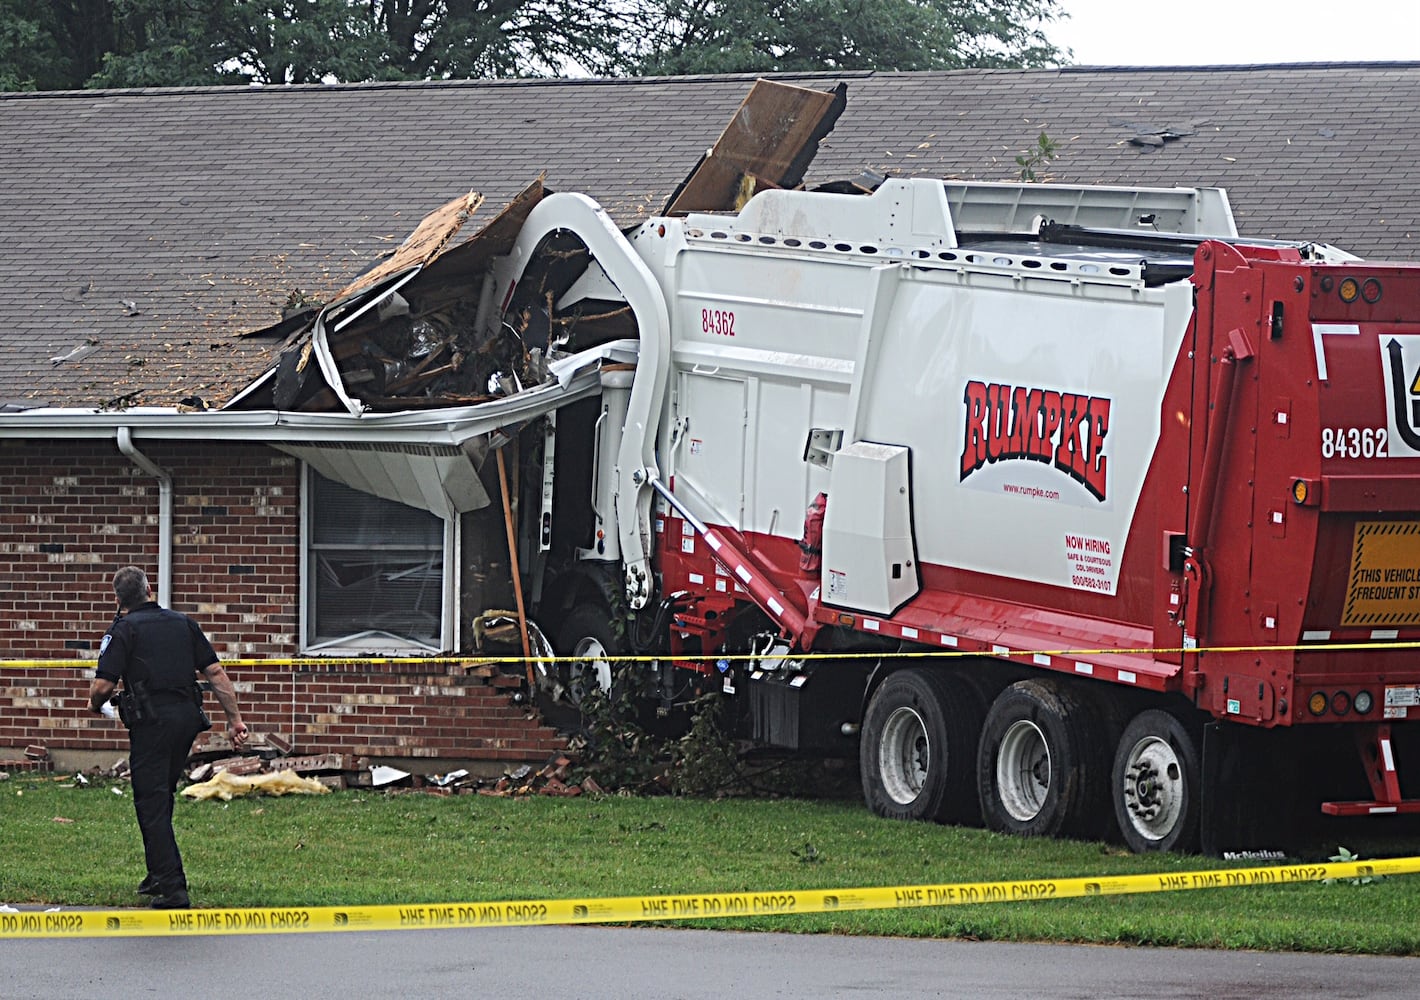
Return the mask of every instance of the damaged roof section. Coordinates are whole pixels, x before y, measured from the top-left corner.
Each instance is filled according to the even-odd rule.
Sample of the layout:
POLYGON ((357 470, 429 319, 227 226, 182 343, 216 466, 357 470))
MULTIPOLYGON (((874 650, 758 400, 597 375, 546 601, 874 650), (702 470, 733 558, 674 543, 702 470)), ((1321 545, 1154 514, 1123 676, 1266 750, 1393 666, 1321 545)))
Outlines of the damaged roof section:
POLYGON ((1207 124, 1207 120, 1195 120, 1183 125, 1173 123, 1155 124, 1119 119, 1114 119, 1109 122, 1111 126, 1126 128, 1133 133, 1125 141, 1130 145, 1141 148, 1145 152, 1161 148, 1167 144, 1196 134, 1200 126, 1207 124))
POLYGON ((417 228, 388 259, 370 269, 335 295, 331 304, 334 308, 362 292, 406 272, 418 269, 438 255, 450 242, 483 203, 484 197, 475 191, 454 199, 425 217, 417 228))
MULTIPOLYGON (((437 81, 270 88, 233 87, 0 94, 0 227, 5 233, 0 272, 0 407, 13 409, 225 406, 264 375, 313 318, 297 311, 310 300, 322 302, 396 247, 426 211, 472 188, 487 202, 450 243, 461 241, 543 169, 550 187, 591 195, 621 228, 658 216, 702 155, 715 171, 735 129, 717 143, 716 122, 770 134, 756 117, 738 118, 752 75, 677 78, 437 81), (260 162, 258 170, 232 171, 242 161, 260 162), (274 327, 284 305, 292 323, 274 327), (266 326, 270 336, 238 336, 266 326)), ((776 81, 826 91, 846 80, 853 96, 802 179, 818 189, 863 172, 969 180, 1018 180, 1016 156, 1044 132, 1058 145, 1050 176, 1062 184, 1222 186, 1252 236, 1318 238, 1374 259, 1414 259, 1420 251, 1420 145, 1420 61, 1410 63, 1171 68, 1133 67, 776 75, 776 81)), ((751 162, 735 162, 717 191, 773 176, 751 162)), ((719 193, 694 207, 731 206, 719 193)))
POLYGON ((344 409, 346 399, 355 399, 362 408, 376 411, 474 404, 497 396, 498 375, 511 376, 527 365, 516 345, 482 335, 476 313, 483 275, 491 259, 508 252, 530 210, 547 194, 539 177, 470 238, 454 245, 455 236, 483 205, 483 197, 475 192, 460 196, 430 213, 391 256, 355 279, 299 329, 279 356, 277 367, 236 402, 236 408, 323 411, 344 409))
MULTIPOLYGON (((458 243, 455 238, 483 207, 483 196, 469 192, 431 212, 391 256, 352 281, 323 308, 299 314, 256 334, 290 333, 276 366, 231 403, 229 408, 310 411, 386 412, 477 404, 510 395, 548 379, 548 359, 638 335, 630 308, 575 235, 558 231, 543 241, 503 302, 486 301, 492 262, 509 254, 532 209, 548 194, 540 176, 471 236, 458 243), (580 287, 573 306, 558 307, 574 284, 580 287)), ((844 84, 828 92, 758 80, 716 143, 668 202, 668 213, 735 211, 759 189, 801 186, 809 162, 847 104, 844 84)))
POLYGON ((715 144, 668 202, 664 213, 669 216, 737 209, 758 190, 799 187, 820 143, 833 128, 846 106, 846 84, 840 83, 831 93, 761 80, 756 83, 715 144))

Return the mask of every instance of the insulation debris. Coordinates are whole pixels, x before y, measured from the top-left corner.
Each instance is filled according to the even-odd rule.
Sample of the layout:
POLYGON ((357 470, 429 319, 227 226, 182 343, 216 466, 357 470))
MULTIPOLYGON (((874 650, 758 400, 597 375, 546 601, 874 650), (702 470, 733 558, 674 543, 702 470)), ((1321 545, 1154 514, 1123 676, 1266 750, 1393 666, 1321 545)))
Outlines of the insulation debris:
POLYGON ((204 782, 187 786, 179 794, 197 800, 218 798, 224 801, 253 794, 267 794, 277 796, 289 794, 328 794, 330 789, 317 780, 300 777, 293 771, 288 770, 254 775, 236 775, 226 772, 221 772, 204 782))

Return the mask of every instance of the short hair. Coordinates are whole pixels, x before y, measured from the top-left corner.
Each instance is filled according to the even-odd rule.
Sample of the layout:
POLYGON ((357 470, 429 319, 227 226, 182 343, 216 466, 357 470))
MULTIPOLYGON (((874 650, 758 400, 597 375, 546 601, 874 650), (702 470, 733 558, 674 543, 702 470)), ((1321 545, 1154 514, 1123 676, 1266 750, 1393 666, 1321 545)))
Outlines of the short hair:
POLYGON ((115 573, 113 580, 113 589, 123 609, 130 610, 147 601, 149 593, 149 583, 145 571, 139 567, 130 565, 122 568, 115 573))

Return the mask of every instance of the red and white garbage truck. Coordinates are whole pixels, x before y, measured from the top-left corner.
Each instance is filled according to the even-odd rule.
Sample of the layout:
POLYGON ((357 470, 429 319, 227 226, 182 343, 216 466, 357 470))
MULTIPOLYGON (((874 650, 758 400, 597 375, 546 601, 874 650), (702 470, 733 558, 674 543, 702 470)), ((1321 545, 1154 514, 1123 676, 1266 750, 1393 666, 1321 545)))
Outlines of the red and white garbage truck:
POLYGON ((543 198, 484 284, 484 322, 504 323, 542 302, 549 317, 624 314, 626 335, 599 345, 602 391, 581 414, 559 413, 541 451, 543 502, 524 517, 538 560, 530 606, 558 649, 600 669, 620 655, 656 675, 668 700, 689 678, 727 693, 745 734, 765 744, 859 759, 866 803, 880 815, 973 823, 1029 835, 1120 836, 1135 851, 1263 847, 1293 802, 1336 816, 1420 812, 1420 799, 1403 796, 1420 729, 1420 266, 1366 262, 1324 243, 1239 237, 1224 191, 889 179, 867 194, 768 189, 733 211, 655 218, 623 234, 589 198, 565 192, 543 198))

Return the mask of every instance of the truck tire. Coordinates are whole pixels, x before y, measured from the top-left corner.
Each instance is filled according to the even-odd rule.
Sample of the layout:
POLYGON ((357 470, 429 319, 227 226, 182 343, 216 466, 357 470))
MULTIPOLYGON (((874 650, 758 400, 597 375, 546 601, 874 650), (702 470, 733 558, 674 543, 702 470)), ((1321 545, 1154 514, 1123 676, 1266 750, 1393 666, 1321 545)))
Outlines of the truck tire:
POLYGON ((565 687, 567 700, 577 707, 594 688, 605 694, 610 692, 612 680, 611 662, 624 648, 612 625, 611 611, 600 604, 589 603, 575 606, 557 631, 556 647, 560 656, 566 657, 557 664, 558 677, 565 687))
POLYGON ((1101 749, 1099 718, 1088 701, 1066 686, 1049 680, 1022 680, 1004 689, 989 708, 983 728, 977 760, 977 777, 981 808, 987 827, 995 831, 1027 836, 1096 836, 1108 811, 1108 749, 1101 749))
POLYGON ((960 678, 932 669, 904 669, 887 677, 873 695, 865 713, 860 742, 860 773, 865 800, 871 812, 887 818, 972 824, 980 822, 973 786, 973 761, 984 705, 974 689, 960 678))
POLYGON ((1115 756, 1111 781, 1116 819, 1127 846, 1135 853, 1179 851, 1192 852, 1198 848, 1201 789, 1198 741, 1180 719, 1165 710, 1151 709, 1138 713, 1124 730, 1115 756))

